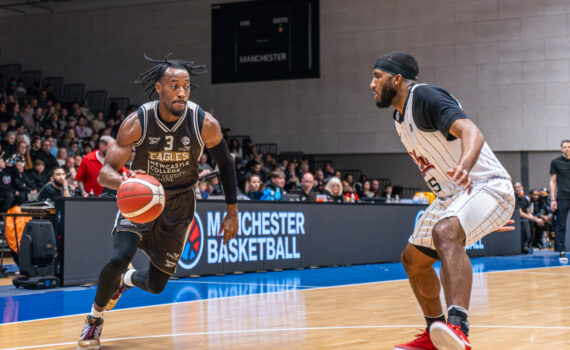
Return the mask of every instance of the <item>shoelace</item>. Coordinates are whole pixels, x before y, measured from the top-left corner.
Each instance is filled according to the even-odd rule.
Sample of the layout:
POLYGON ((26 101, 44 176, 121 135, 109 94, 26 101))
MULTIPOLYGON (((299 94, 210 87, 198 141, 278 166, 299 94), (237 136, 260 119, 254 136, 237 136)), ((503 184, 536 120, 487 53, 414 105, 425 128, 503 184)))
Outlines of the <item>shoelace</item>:
POLYGON ((88 338, 89 339, 93 338, 95 334, 99 335, 100 333, 101 332, 96 332, 98 327, 99 326, 95 323, 91 324, 92 323, 89 323, 89 327, 85 333, 83 338, 86 339, 88 338))
POLYGON ((429 334, 427 330, 425 330, 417 329, 422 332, 415 335, 416 338, 420 338, 425 336, 429 334))

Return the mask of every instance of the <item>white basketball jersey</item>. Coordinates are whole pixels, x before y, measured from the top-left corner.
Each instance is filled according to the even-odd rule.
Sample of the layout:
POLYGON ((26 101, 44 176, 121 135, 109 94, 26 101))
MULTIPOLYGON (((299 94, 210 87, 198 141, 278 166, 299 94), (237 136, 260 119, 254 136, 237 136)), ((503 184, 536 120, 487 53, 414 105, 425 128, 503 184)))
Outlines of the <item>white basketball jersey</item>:
MULTIPOLYGON (((402 122, 395 121, 396 128, 402 142, 410 155, 421 171, 426 183, 436 196, 442 198, 454 195, 462 190, 462 186, 457 186, 445 172, 458 164, 462 154, 461 140, 457 138, 450 142, 439 130, 427 131, 420 130, 414 122, 413 113, 413 105, 414 91, 417 87, 426 84, 418 84, 411 87, 402 122)), ((485 141, 478 159, 470 174, 473 184, 483 184, 490 179, 499 178, 511 179, 509 175, 485 141)), ((458 101, 458 106, 462 108, 458 101)))

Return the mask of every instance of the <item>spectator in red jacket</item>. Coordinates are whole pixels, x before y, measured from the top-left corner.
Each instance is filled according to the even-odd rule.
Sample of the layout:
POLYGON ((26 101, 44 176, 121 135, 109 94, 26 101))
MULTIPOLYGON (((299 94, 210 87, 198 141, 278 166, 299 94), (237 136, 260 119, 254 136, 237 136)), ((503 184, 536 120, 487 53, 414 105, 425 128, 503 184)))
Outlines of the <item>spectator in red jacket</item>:
MULTIPOLYGON (((98 176, 103 164, 107 152, 112 146, 115 140, 110 136, 102 136, 99 140, 98 149, 86 155, 81 161, 75 178, 78 182, 83 197, 94 196, 99 196, 103 193, 103 188, 97 181, 98 176)), ((123 167, 119 173, 128 173, 127 169, 123 167)))

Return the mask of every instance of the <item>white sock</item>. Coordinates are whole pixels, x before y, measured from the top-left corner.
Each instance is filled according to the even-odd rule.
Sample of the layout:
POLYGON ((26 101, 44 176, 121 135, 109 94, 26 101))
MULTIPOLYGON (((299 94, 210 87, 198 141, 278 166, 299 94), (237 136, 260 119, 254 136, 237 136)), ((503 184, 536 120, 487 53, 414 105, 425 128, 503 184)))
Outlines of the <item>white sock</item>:
POLYGON ((132 281, 132 276, 136 270, 134 269, 128 269, 125 273, 123 279, 124 284, 129 287, 133 287, 134 285, 134 283, 132 281))
POLYGON ((90 315, 97 318, 102 318, 103 316, 103 312, 105 311, 97 311, 94 307, 93 305, 90 313, 90 315))

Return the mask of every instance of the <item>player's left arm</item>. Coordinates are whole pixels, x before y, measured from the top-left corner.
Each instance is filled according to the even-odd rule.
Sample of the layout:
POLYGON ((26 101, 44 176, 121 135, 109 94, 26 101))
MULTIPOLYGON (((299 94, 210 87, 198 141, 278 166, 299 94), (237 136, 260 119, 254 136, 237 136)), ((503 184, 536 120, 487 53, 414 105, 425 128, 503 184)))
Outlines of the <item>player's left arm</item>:
POLYGON ((212 115, 206 112, 201 132, 203 142, 219 168, 221 183, 224 191, 227 207, 227 213, 222 221, 219 234, 224 233, 224 244, 228 241, 236 236, 239 227, 237 201, 237 181, 234 160, 229 151, 228 146, 223 137, 219 123, 212 115))
POLYGON ((462 118, 454 121, 449 129, 449 133, 455 137, 461 139, 462 153, 460 160, 454 167, 446 171, 446 172, 458 186, 463 186, 463 190, 467 189, 470 194, 472 187, 472 181, 469 173, 476 163, 477 161, 485 141, 481 132, 477 126, 469 119, 462 118))

